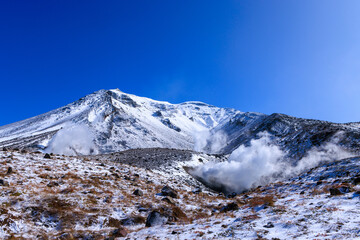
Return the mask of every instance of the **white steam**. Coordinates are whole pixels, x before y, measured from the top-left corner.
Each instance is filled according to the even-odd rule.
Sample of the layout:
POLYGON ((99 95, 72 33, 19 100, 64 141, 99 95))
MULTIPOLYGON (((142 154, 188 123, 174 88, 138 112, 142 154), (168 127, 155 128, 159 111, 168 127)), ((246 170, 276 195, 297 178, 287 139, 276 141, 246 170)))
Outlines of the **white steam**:
POLYGON ((251 188, 269 183, 269 182, 296 175, 306 170, 316 166, 320 163, 348 157, 352 155, 340 148, 335 142, 331 142, 319 147, 310 150, 307 156, 298 161, 295 166, 285 161, 285 153, 277 146, 272 144, 268 133, 261 133, 260 139, 252 140, 248 147, 242 145, 231 154, 227 162, 215 163, 209 163, 196 168, 190 173, 204 182, 209 186, 213 186, 224 191, 229 193, 234 192, 242 192, 251 188))
POLYGON ((216 153, 220 151, 226 144, 228 139, 227 135, 223 132, 221 131, 219 131, 212 135, 211 139, 210 146, 211 153, 216 153))
POLYGON ((285 170, 285 176, 291 176, 299 174, 305 170, 310 169, 317 166, 321 163, 331 162, 333 161, 351 157, 355 155, 346 151, 342 148, 333 140, 335 142, 329 142, 324 145, 319 147, 315 147, 310 150, 307 155, 300 160, 295 167, 291 167, 285 170))
POLYGON ((203 152, 201 151, 213 153, 218 153, 226 144, 228 139, 227 135, 223 132, 219 131, 214 134, 213 134, 209 131, 205 131, 197 132, 194 136, 195 140, 195 144, 194 149, 196 151, 203 152))
POLYGON ((207 130, 203 130, 205 131, 197 131, 194 135, 195 144, 194 146, 194 150, 200 152, 204 150, 207 144, 208 140, 210 136, 210 132, 207 130))
POLYGON ((93 141, 94 138, 88 127, 84 125, 74 125, 70 126, 67 126, 62 129, 58 131, 51 141, 46 149, 46 152, 51 153, 69 155, 69 156, 84 155, 96 154, 97 152, 96 147, 93 141))

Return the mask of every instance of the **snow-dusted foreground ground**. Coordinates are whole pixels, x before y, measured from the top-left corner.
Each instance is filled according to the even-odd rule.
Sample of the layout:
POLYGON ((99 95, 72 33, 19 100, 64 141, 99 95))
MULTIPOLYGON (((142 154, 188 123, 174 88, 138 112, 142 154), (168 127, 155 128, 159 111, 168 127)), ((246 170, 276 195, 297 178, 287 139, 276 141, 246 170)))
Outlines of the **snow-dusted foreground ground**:
POLYGON ((49 160, 41 153, 31 153, 12 151, 0 151, 0 239, 113 239, 120 236, 130 239, 261 239, 353 239, 360 238, 360 184, 360 158, 352 158, 321 166, 293 179, 264 186, 232 198, 227 198, 211 192, 195 192, 193 187, 159 172, 123 164, 54 155, 49 160), (172 187, 177 193, 173 198, 159 194, 165 185, 172 187), (145 226, 148 215, 157 211, 156 215, 149 227, 145 226), (142 192, 133 194, 138 188, 142 192))

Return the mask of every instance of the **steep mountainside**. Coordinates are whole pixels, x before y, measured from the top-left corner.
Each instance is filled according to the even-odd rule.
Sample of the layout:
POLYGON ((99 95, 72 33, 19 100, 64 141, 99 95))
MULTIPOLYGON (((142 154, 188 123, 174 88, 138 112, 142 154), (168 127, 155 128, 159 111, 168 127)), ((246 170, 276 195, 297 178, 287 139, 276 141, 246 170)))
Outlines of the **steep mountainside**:
POLYGON ((334 143, 351 152, 360 152, 360 123, 339 124, 330 122, 297 118, 281 114, 268 115, 250 112, 244 113, 234 109, 220 108, 199 102, 187 102, 179 104, 172 104, 124 93, 119 90, 114 90, 100 90, 66 106, 26 120, 0 127, 0 147, 24 148, 71 155, 82 155, 111 153, 129 149, 158 147, 194 150, 210 153, 230 154, 241 145, 247 145, 253 139, 259 138, 264 131, 269 133, 273 143, 278 145, 292 160, 297 160, 305 156, 310 149, 323 146, 330 142, 334 143))
POLYGON ((226 121, 232 116, 242 112, 232 109, 219 108, 199 102, 187 102, 179 104, 172 104, 126 94, 117 89, 115 90, 100 90, 64 107, 52 111, 23 121, 0 127, 0 145, 21 148, 27 148, 44 149, 60 138, 70 138, 72 141, 77 138, 84 138, 82 132, 90 132, 95 146, 90 146, 94 149, 83 149, 83 154, 94 153, 107 153, 136 148, 163 147, 183 149, 194 149, 197 133, 209 130, 221 123, 226 121))
POLYGON ((327 143, 332 142, 351 152, 358 152, 360 149, 360 123, 354 123, 340 124, 323 121, 307 119, 297 118, 282 114, 274 114, 267 116, 265 115, 259 116, 252 113, 240 114, 234 117, 227 122, 216 127, 213 131, 222 133, 228 140, 226 145, 218 152, 225 153, 230 153, 241 145, 246 145, 253 139, 260 135, 258 134, 264 132, 269 133, 272 138, 273 142, 280 146, 282 150, 288 153, 288 157, 295 160, 303 157, 311 148, 324 146, 327 143))

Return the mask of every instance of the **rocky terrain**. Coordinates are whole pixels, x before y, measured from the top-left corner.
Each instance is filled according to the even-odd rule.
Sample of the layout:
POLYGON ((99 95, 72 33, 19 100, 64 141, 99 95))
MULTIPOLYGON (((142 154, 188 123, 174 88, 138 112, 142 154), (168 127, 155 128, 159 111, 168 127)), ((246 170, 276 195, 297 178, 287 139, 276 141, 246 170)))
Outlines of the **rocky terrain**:
POLYGON ((217 161, 217 157, 199 153, 165 149, 148 149, 142 154, 135 150, 136 154, 129 152, 117 153, 113 159, 108 159, 103 156, 97 158, 63 156, 3 149, 0 153, 0 212, 0 239, 114 239, 118 238, 133 239, 284 239, 295 238, 318 239, 350 239, 359 238, 360 205, 360 165, 359 158, 349 158, 322 165, 290 179, 261 186, 244 193, 228 197, 207 189, 203 186, 180 181, 182 174, 170 177, 161 169, 145 164, 146 156, 150 160, 155 156, 165 162, 169 159, 179 157, 184 167, 188 164, 195 166, 205 161, 217 161), (134 162, 130 159, 141 156, 141 160, 134 162))

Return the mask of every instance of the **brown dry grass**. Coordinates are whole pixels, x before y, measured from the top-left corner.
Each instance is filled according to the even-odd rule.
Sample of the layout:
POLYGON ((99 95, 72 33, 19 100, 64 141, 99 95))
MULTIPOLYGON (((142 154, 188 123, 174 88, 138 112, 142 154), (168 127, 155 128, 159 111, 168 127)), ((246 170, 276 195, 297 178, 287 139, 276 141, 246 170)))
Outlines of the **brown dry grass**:
POLYGON ((262 205, 265 205, 273 207, 275 202, 275 200, 274 195, 268 195, 264 196, 256 196, 246 201, 247 203, 250 207, 254 207, 262 205))

